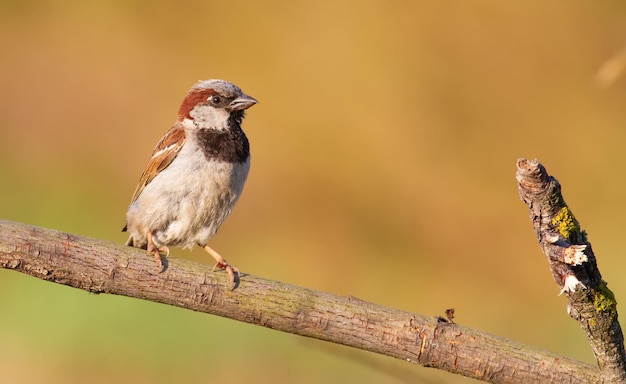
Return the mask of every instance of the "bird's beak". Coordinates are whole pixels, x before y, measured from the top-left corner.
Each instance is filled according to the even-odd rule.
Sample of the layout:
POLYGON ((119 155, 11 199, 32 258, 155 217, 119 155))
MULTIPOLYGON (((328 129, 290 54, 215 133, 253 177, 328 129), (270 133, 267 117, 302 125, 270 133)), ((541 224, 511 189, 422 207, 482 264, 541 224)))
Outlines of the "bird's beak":
POLYGON ((250 96, 243 94, 242 95, 238 97, 229 104, 229 109, 232 111, 244 110, 258 103, 258 101, 254 98, 250 96))

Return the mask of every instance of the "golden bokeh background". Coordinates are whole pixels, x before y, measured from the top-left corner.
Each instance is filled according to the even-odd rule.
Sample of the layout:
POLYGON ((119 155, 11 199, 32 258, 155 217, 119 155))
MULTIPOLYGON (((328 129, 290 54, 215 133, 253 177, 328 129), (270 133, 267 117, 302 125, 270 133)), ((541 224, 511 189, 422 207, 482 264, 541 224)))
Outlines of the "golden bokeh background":
MULTIPOLYGON (((625 208, 626 78, 619 76, 619 59, 599 82, 598 71, 626 45, 626 6, 623 2, 377 1, 348 2, 212 1, 4 1, 0 5, 0 218, 123 243, 127 237, 120 232, 128 201, 153 146, 173 122, 183 94, 198 79, 225 78, 259 100, 243 123, 253 151, 252 170, 243 197, 211 245, 247 273, 429 315, 455 307, 458 323, 589 362, 594 360, 582 332, 566 313, 566 299, 560 296, 537 245, 525 207, 518 199, 514 164, 518 157, 538 158, 562 184, 566 199, 590 236, 604 276, 618 299, 626 297, 622 239, 625 208)), ((0 369, 3 383, 168 383, 172 382, 379 383, 467 383, 467 379, 368 353, 177 308, 120 297, 91 294, 0 269, 0 369)), ((171 255, 211 263, 203 252, 174 249, 171 255)))

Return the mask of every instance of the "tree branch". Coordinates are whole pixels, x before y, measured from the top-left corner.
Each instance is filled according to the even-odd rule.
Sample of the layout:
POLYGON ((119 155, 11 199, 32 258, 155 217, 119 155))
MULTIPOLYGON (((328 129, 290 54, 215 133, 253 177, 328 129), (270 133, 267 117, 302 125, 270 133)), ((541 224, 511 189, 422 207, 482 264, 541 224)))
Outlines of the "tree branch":
POLYGON ((547 173, 546 169, 536 160, 519 159, 517 163, 517 174, 518 186, 521 199, 529 206, 531 219, 542 251, 546 255, 554 278, 561 290, 569 299, 568 314, 579 323, 586 335, 600 368, 602 381, 606 383, 626 383, 626 355, 624 351, 624 340, 618 317, 615 298, 600 274, 593 251, 586 234, 563 199, 559 182, 547 173))
POLYGON ((406 312, 377 305, 351 297, 342 297, 243 274, 238 288, 231 292, 226 273, 212 272, 208 266, 182 259, 170 258, 166 272, 156 273, 152 257, 147 257, 144 251, 104 241, 7 221, 0 221, 0 267, 15 270, 45 280, 78 288, 91 292, 122 295, 166 304, 225 317, 282 331, 341 344, 397 358, 427 367, 432 367, 494 383, 599 383, 598 370, 593 366, 533 348, 436 318, 406 312))

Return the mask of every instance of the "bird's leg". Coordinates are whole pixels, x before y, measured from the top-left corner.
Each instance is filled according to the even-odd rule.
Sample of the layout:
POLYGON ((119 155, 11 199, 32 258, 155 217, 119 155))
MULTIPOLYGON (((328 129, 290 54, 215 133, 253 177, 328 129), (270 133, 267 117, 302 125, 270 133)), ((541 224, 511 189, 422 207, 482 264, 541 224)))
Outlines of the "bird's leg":
MULTIPOLYGON (((148 253, 153 253, 158 267, 160 272, 163 270, 163 263, 161 257, 161 249, 158 248, 154 242, 153 239, 152 231, 149 230, 147 233, 147 241, 148 239, 147 249, 148 253)), ((165 253, 165 256, 168 257, 169 255, 169 248, 166 246, 161 247, 165 253)))
POLYGON ((239 277, 239 269, 235 266, 230 265, 221 255, 207 245, 203 245, 203 249, 211 255, 215 259, 217 263, 213 266, 213 272, 217 268, 224 268, 229 275, 232 286, 231 290, 235 288, 239 277))

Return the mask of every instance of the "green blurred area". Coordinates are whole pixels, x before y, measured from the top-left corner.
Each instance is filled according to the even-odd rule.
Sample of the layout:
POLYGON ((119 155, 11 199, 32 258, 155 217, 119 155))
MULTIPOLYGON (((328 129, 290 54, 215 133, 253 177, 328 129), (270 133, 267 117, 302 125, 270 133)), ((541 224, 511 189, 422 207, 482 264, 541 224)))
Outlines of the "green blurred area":
MULTIPOLYGON (((136 182, 155 143, 174 120, 178 105, 187 89, 198 79, 225 78, 260 100, 243 123, 253 150, 252 169, 243 197, 211 245, 244 272, 419 313, 437 315, 454 306, 459 323, 589 362, 594 360, 579 327, 566 314, 566 299, 560 296, 537 245, 525 207, 519 200, 514 177, 517 157, 538 158, 562 184, 566 200, 591 237, 602 273, 619 300, 626 291, 620 245, 625 165, 626 78, 618 77, 604 88, 597 83, 598 70, 626 45, 626 3, 570 1, 513 3, 496 1, 442 2, 367 1, 363 2, 45 1, 0 2, 0 218, 121 242, 125 211, 136 182)), ((402 382, 465 383, 466 379, 367 353, 180 309, 119 297, 89 294, 0 269, 0 369, 3 383, 167 383, 171 382, 398 383, 402 382)), ((203 252, 176 250, 171 255, 211 263, 203 252)))

